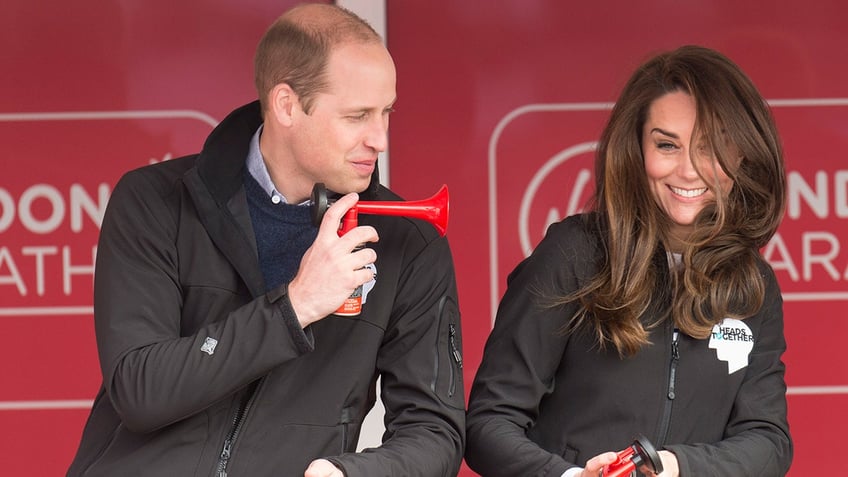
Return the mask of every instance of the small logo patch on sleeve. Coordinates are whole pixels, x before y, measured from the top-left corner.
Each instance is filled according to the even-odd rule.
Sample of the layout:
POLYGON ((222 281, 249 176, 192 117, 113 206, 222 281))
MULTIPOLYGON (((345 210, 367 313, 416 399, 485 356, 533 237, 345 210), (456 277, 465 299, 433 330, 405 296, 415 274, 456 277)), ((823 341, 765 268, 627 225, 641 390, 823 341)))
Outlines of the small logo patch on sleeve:
POLYGON ((206 337, 204 344, 201 346, 200 350, 208 354, 209 356, 213 354, 218 343, 218 340, 210 337, 206 337))
POLYGON ((372 263, 365 266, 365 268, 370 269, 373 273, 373 277, 370 281, 363 284, 362 299, 362 304, 366 303, 368 294, 374 287, 376 283, 377 273, 376 265, 372 263))

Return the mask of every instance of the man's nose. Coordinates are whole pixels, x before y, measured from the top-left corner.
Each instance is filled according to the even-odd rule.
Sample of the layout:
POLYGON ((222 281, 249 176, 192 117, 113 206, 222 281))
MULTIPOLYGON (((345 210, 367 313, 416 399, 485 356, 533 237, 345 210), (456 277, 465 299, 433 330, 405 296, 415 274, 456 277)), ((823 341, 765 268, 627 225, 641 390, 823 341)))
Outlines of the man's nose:
POLYGON ((379 152, 383 152, 387 149, 388 137, 388 117, 381 116, 375 118, 370 122, 365 139, 365 145, 379 152))

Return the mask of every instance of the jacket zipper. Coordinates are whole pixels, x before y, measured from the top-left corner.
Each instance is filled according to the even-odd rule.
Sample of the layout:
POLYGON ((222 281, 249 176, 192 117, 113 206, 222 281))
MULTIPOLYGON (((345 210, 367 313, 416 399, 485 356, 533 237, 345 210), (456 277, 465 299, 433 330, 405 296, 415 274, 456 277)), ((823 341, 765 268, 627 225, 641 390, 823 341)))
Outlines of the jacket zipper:
MULTIPOLYGON (((450 353, 454 361, 461 371, 463 365, 462 360, 462 356, 458 348, 456 337, 456 325, 450 322, 449 327, 449 339, 450 353)), ((454 373, 455 372, 453 366, 451 366, 449 396, 453 396, 456 390, 456 381, 454 373)))
POLYGON ((223 448, 219 458, 216 473, 216 477, 227 477, 227 471, 226 471, 233 447, 243 425, 244 419, 251 407, 255 397, 258 386, 258 381, 251 384, 248 392, 239 407, 233 419, 233 422, 229 432, 224 442, 223 448))
POLYGON ((678 344, 679 332, 676 328, 673 331, 673 337, 671 351, 670 369, 668 386, 662 420, 660 431, 660 438, 657 445, 662 446, 666 440, 669 430, 671 413, 675 396, 676 369, 680 357, 678 344))

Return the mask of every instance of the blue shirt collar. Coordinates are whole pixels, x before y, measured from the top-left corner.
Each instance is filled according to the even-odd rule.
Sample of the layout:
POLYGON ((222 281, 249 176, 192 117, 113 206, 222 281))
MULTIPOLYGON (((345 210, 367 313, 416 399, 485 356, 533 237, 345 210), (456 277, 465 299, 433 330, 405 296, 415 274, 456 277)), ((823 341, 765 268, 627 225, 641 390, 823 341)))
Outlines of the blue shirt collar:
MULTIPOLYGON (((263 129, 261 124, 251 139, 248 153, 246 163, 248 170, 251 175, 258 183, 274 204, 283 203, 287 203, 286 199, 276 188, 270 176, 259 146, 259 142, 263 129)), ((312 200, 308 200, 299 205, 310 205, 312 200)))

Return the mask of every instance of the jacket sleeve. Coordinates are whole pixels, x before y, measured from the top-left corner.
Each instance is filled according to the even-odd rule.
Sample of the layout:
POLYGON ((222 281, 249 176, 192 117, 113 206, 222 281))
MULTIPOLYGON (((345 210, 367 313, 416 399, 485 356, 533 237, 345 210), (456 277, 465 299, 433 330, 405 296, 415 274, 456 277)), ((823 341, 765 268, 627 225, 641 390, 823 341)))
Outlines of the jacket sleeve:
POLYGON ((759 314, 760 324, 758 330, 754 328, 755 340, 743 383, 737 394, 731 415, 725 429, 725 439, 713 444, 669 445, 665 447, 677 455, 681 477, 692 476, 784 476, 788 471, 793 457, 793 447, 787 421, 786 386, 784 378, 785 368, 781 358, 786 346, 783 330, 782 296, 772 270, 768 269, 764 275, 767 287, 765 303, 759 314))
POLYGON ((115 186, 103 222, 97 251, 94 306, 96 338, 106 393, 126 426, 136 432, 152 431, 194 414, 243 387, 275 365, 307 351, 305 344, 297 340, 291 328, 293 314, 284 293, 275 294, 276 302, 264 295, 250 301, 245 291, 230 283, 181 284, 180 268, 194 266, 187 257, 179 256, 176 243, 186 206, 180 200, 178 182, 159 168, 145 168, 128 174, 115 186), (188 311, 184 307, 184 294, 194 285, 213 295, 208 309, 188 311), (235 302, 247 304, 238 308, 235 302), (193 329, 188 323, 199 323, 193 329))
POLYGON ((452 259, 446 238, 438 238, 427 244, 421 252, 407 264, 400 278, 391 317, 377 360, 377 369, 381 377, 381 396, 385 409, 385 432, 382 446, 330 458, 333 463, 342 468, 347 477, 431 476, 436 477, 457 475, 462 460, 465 438, 465 401, 462 374, 461 327, 452 259))
POLYGON ((586 273, 585 266, 588 248, 572 247, 582 242, 569 226, 574 221, 554 225, 531 255, 510 274, 507 291, 501 301, 494 326, 485 346, 483 359, 472 386, 467 417, 468 437, 466 460, 470 467, 485 477, 512 476, 558 476, 576 464, 564 461, 563 457, 543 448, 528 437, 528 432, 538 420, 542 398, 553 391, 555 376, 568 339, 559 331, 574 311, 572 307, 546 307, 539 301, 551 287, 567 292, 577 289, 579 276, 586 273))

